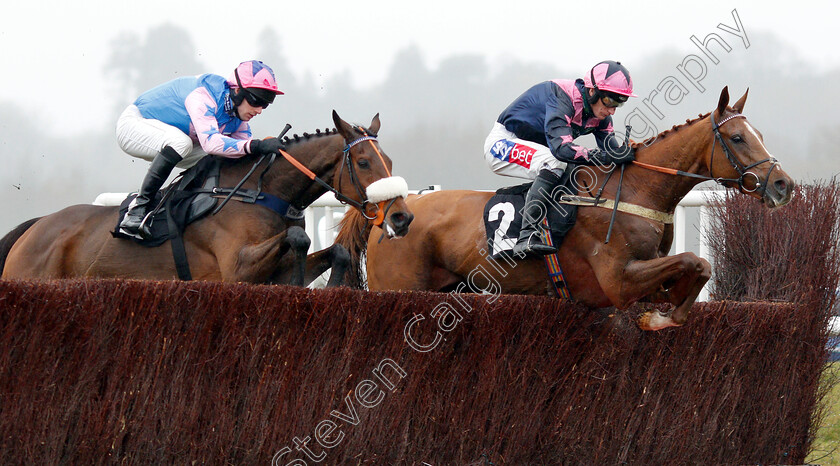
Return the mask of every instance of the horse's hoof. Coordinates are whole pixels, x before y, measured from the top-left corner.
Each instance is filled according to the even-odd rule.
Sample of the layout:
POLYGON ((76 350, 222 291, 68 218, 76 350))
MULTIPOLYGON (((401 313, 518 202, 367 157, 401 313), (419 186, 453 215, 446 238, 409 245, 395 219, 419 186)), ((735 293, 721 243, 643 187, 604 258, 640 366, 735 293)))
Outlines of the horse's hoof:
POLYGON ((669 327, 680 326, 671 317, 671 311, 665 313, 658 311, 660 310, 652 309, 642 314, 638 319, 637 324, 642 330, 651 331, 657 331, 669 327))

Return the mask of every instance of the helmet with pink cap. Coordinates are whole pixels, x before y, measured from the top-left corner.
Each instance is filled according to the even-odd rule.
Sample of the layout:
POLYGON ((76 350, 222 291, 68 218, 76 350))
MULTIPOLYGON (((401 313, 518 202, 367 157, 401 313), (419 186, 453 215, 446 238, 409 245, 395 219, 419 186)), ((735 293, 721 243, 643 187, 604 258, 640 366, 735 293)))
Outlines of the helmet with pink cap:
POLYGON ((251 60, 240 63, 234 70, 230 77, 227 81, 231 88, 241 88, 247 92, 240 92, 234 102, 238 105, 244 98, 248 98, 249 103, 254 106, 261 106, 266 107, 273 102, 276 95, 283 95, 284 93, 278 89, 274 73, 272 69, 261 61, 255 60, 251 60))
POLYGON ((620 105, 626 101, 628 97, 637 97, 633 92, 633 84, 628 70, 620 62, 609 60, 596 64, 584 78, 584 83, 585 87, 595 89, 595 94, 592 101, 597 101, 598 98, 609 97, 620 105))

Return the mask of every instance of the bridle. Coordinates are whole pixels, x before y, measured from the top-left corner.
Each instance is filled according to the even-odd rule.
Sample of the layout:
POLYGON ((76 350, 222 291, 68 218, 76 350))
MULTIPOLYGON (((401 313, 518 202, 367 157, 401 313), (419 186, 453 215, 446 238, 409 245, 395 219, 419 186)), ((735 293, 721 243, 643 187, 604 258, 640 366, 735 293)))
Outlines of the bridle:
POLYGON ((362 184, 357 174, 350 156, 350 150, 355 146, 364 142, 369 142, 374 151, 378 157, 388 177, 392 176, 384 157, 374 143, 377 139, 375 134, 368 133, 366 129, 359 126, 352 127, 363 135, 362 136, 347 143, 344 147, 344 161, 336 175, 338 178, 338 189, 329 189, 334 192, 336 198, 343 204, 349 204, 358 209, 362 216, 368 220, 373 220, 373 225, 378 226, 382 225, 388 212, 397 200, 396 197, 376 203, 372 202, 368 198, 367 190, 362 189, 362 184), (341 181, 345 165, 347 168, 347 173, 350 177, 350 181, 362 201, 361 203, 357 202, 338 192, 341 191, 341 181), (368 215, 368 210, 371 206, 375 209, 373 215, 368 215))
POLYGON ((742 193, 748 193, 757 192, 763 196, 772 172, 779 164, 776 158, 770 157, 746 166, 737 159, 721 135, 719 128, 729 121, 735 118, 747 118, 739 113, 731 115, 716 123, 714 117, 714 112, 710 112, 710 117, 715 140, 713 140, 709 167, 710 175, 708 176, 677 170, 639 162, 634 160, 632 163, 643 168, 668 174, 690 177, 707 181, 712 180, 724 186, 736 185, 742 193), (715 151, 719 142, 724 153, 733 169, 738 173, 739 178, 732 178, 714 177, 713 172, 715 151), (768 162, 772 164, 763 184, 757 174, 749 170, 755 167, 768 162), (751 176, 755 181, 755 187, 751 189, 745 186, 745 180, 751 176))
MULTIPOLYGON (((672 175, 684 176, 708 181, 712 180, 724 186, 737 185, 742 193, 758 192, 762 197, 764 195, 771 173, 780 164, 773 156, 746 166, 738 160, 724 140, 719 128, 727 122, 735 118, 747 118, 738 112, 725 118, 719 123, 715 122, 714 111, 709 114, 714 136, 709 166, 710 176, 702 175, 640 162, 633 160, 634 165, 650 170, 672 175), (731 166, 735 169, 739 176, 738 178, 732 178, 714 177, 713 172, 715 151, 718 143, 719 143, 731 166), (763 184, 758 176, 750 169, 768 162, 773 163, 763 184), (747 188, 744 183, 750 175, 755 179, 755 187, 751 189, 747 188)), ((612 207, 612 214, 605 242, 609 242, 616 214, 621 206, 620 197, 625 165, 621 165, 620 177, 616 194, 616 199, 612 207)), ((655 211, 651 214, 644 211, 639 211, 637 206, 630 204, 624 204, 631 206, 631 210, 623 209, 628 212, 657 221, 662 221, 655 211)), ((594 205, 598 206, 602 202, 601 195, 614 170, 611 170, 595 197, 591 199, 586 199, 586 202, 594 201, 594 205)), ((629 140, 630 129, 628 125, 626 134, 629 140)))
POLYGON ((377 135, 368 133, 364 128, 354 125, 354 129, 362 134, 362 136, 352 141, 348 142, 343 150, 343 162, 337 174, 338 182, 337 181, 338 189, 329 188, 335 193, 337 199, 342 203, 349 204, 358 209, 367 220, 373 220, 373 225, 380 226, 383 222, 388 211, 396 200, 394 197, 388 201, 381 201, 377 204, 370 201, 365 190, 363 190, 350 156, 350 152, 353 147, 364 142, 369 142, 376 153, 385 170, 388 177, 392 176, 382 154, 376 146, 377 135), (362 202, 357 202, 340 193, 342 176, 345 165, 347 168, 349 177, 352 184, 362 202), (372 215, 367 214, 369 206, 375 209, 372 215))
MULTIPOLYGON (((715 122, 714 116, 714 112, 711 112, 710 117, 714 133, 732 167, 738 172, 740 178, 734 179, 715 178, 716 182, 723 185, 727 182, 736 183, 743 193, 757 192, 763 196, 769 182, 769 178, 773 170, 779 165, 777 159, 771 156, 766 159, 744 166, 734 155, 729 147, 725 142, 718 128, 730 120, 739 117, 746 118, 741 114, 735 114, 723 119, 719 124, 715 122), (771 167, 767 174, 764 185, 761 180, 755 173, 749 170, 766 162, 771 162, 771 167), (750 174, 755 180, 755 187, 751 190, 744 185, 744 181, 750 174)), ((712 172, 714 165, 715 144, 713 144, 710 165, 710 174, 713 178, 712 172)))

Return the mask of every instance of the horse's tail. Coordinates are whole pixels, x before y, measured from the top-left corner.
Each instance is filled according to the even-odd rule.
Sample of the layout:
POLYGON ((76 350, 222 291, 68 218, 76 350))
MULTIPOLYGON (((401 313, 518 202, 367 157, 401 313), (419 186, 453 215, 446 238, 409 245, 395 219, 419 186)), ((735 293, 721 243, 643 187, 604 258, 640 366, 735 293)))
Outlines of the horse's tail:
POLYGON ((364 257, 367 249, 368 237, 370 229, 370 225, 368 221, 361 213, 358 209, 350 208, 339 223, 339 230, 334 242, 346 248, 350 254, 351 258, 351 263, 347 271, 343 284, 352 288, 363 289, 366 287, 366 283, 364 271, 364 257))
POLYGON ((37 217, 29 220, 19 225, 0 240, 0 277, 2 275, 7 257, 12 247, 15 243, 34 223, 38 221, 41 217, 37 217))

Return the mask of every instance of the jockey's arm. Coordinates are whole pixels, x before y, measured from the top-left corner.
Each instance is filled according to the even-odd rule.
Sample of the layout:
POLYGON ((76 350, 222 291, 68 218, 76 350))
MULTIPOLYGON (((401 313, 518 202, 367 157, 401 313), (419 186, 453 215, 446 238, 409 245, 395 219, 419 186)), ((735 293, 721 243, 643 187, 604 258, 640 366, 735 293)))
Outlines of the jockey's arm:
MULTIPOLYGON (((548 136, 552 133, 547 132, 547 137, 553 154, 559 159, 570 163, 590 165, 601 165, 620 164, 628 162, 633 159, 632 151, 628 152, 618 142, 612 130, 612 117, 607 117, 601 123, 595 133, 598 149, 589 149, 573 144, 572 128, 567 124, 563 128, 563 123, 569 119, 564 118, 551 120, 560 123, 555 123, 554 134, 559 135, 560 145, 555 152, 555 147, 552 143, 553 138, 548 136), (570 159, 561 157, 573 151, 575 156, 570 159)), ((546 124, 547 129, 551 128, 548 118, 546 124)))
POLYGON ((570 123, 574 115, 575 110, 571 103, 561 99, 547 102, 546 106, 545 125, 546 138, 550 149, 555 158, 564 162, 577 164, 589 162, 589 149, 575 144, 573 130, 570 123))
POLYGON ((225 136, 220 130, 216 116, 217 106, 215 101, 206 88, 200 86, 187 96, 185 104, 201 148, 209 154, 218 155, 231 158, 236 158, 244 156, 251 137, 249 125, 245 122, 241 122, 240 126, 233 131, 230 136, 225 136))

